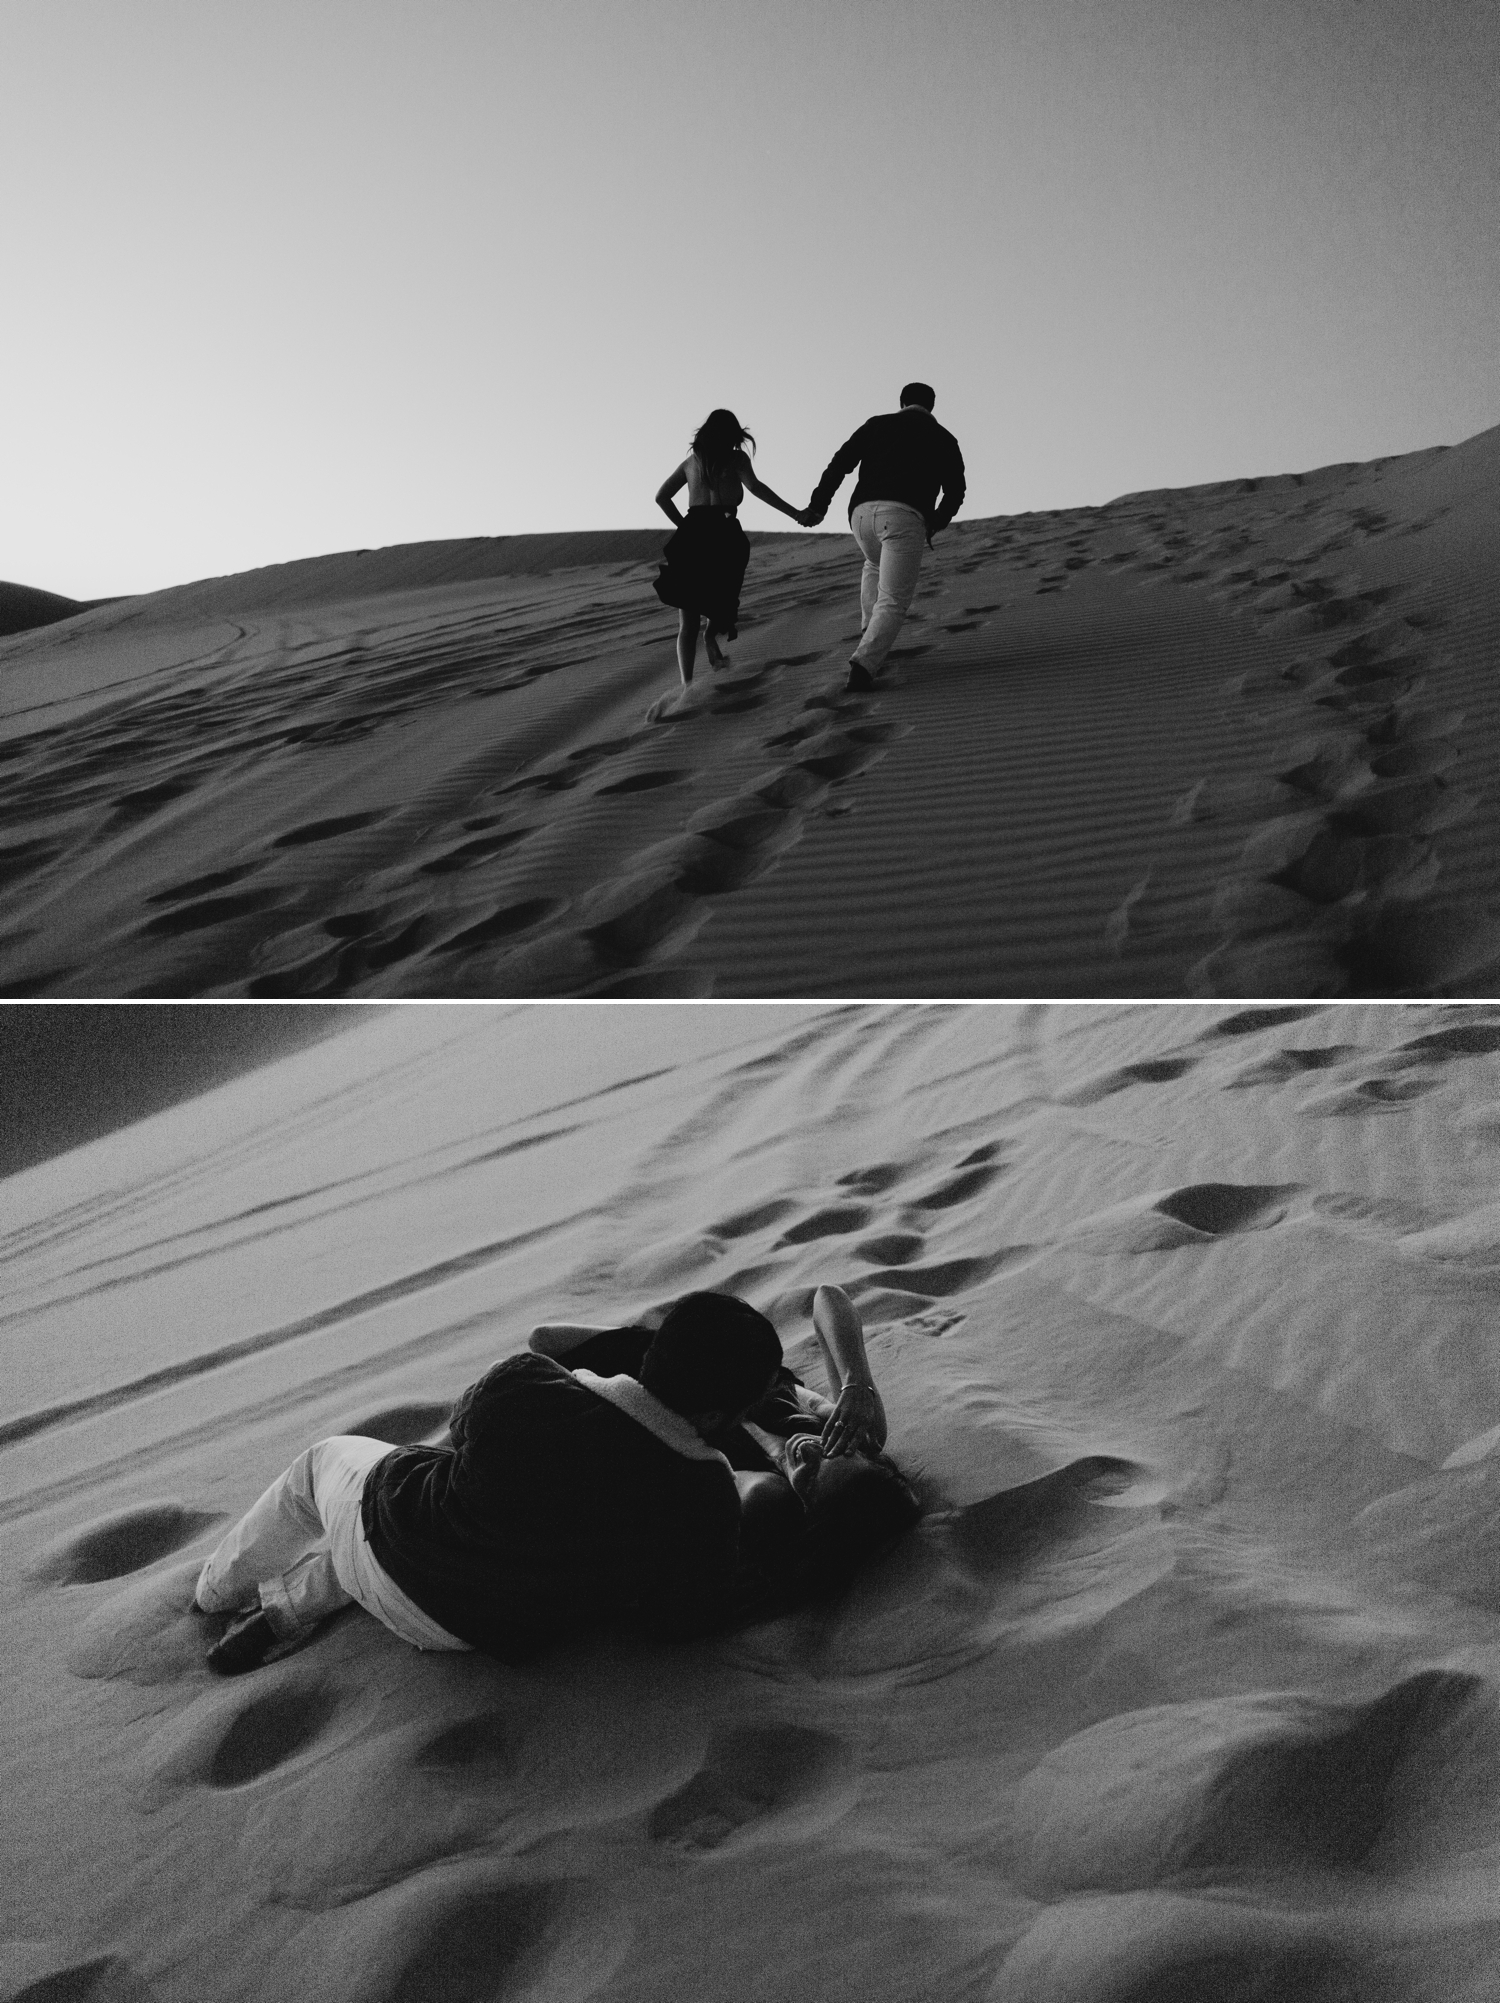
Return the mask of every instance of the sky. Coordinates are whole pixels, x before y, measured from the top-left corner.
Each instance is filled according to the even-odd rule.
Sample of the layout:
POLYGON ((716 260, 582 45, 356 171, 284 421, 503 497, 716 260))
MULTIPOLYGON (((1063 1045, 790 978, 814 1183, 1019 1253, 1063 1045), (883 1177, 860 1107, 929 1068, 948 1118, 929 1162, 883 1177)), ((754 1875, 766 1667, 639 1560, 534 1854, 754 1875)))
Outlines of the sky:
MULTIPOLYGON (((710 408, 728 404, 757 436, 760 477, 800 505, 840 441, 914 377, 928 380, 969 464, 969 516, 1099 504, 1123 492, 1288 471, 1457 442, 1500 421, 1499 8, 1486 0, 573 0, 0 0, 1 389, 0 577, 82 599, 143 590, 329 551, 442 538, 655 524, 654 494, 710 408)), ((746 527, 791 526, 752 499, 746 527)))
POLYGON ((386 1012, 360 1004, 239 1003, 164 1004, 104 1003, 0 1006, 0 1179, 198 1095, 223 1082, 386 1012))

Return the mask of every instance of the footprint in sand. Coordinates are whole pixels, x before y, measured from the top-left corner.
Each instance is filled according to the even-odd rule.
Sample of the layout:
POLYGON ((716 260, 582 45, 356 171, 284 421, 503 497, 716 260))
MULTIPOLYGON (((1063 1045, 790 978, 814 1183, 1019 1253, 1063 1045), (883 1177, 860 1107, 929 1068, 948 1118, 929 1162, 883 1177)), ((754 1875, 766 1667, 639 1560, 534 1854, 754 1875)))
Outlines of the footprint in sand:
POLYGON ((1061 1104, 1081 1106, 1097 1103, 1135 1085, 1169 1082, 1181 1077, 1194 1068, 1199 1060, 1192 1057, 1168 1057, 1134 1063, 1112 1071, 1082 1085, 1059 1099, 1061 1104))
POLYGON ((957 1258, 928 1265, 900 1264, 862 1276, 850 1289, 856 1299, 867 1291, 891 1288, 929 1302, 967 1291, 981 1284, 996 1273, 1028 1257, 1034 1248, 1028 1245, 1008 1246, 992 1254, 957 1258))
MULTIPOLYGON (((1464 1770, 1478 1765, 1493 1783, 1499 1757, 1493 1690, 1478 1676, 1428 1669, 1363 1704, 1334 1704, 1294 1693, 1171 1704, 1112 1717, 1055 1747, 1021 1783, 1013 1807, 1016 1850, 1028 1889, 1045 1898, 1076 1891, 1135 1891, 1191 1876, 1198 1883, 1354 1869, 1379 1852, 1394 1856, 1442 1836, 1445 1792, 1456 1783, 1465 1796, 1464 1770)), ((1484 1820, 1493 1826, 1497 1811, 1486 1804, 1484 1820)))
POLYGON ((223 889, 252 873, 254 865, 245 865, 211 872, 169 887, 146 898, 145 903, 152 905, 174 905, 199 899, 214 891, 223 889))
POLYGON ((919 1257, 925 1246, 925 1239, 921 1234, 908 1231, 890 1231, 862 1240, 852 1248, 854 1255, 867 1263, 883 1266, 904 1266, 919 1257))
POLYGON ((1267 1910, 1236 1896, 1233 1901, 1165 1892, 1070 1897, 1046 1909, 1006 1957, 986 2003, 1173 2003, 1343 2003, 1361 2003, 1368 1994, 1360 1967, 1317 1914, 1267 1910))
POLYGON ((792 1245, 815 1242, 827 1237, 844 1236, 863 1229, 871 1217, 868 1208, 861 1205, 830 1206, 814 1213, 782 1233, 774 1249, 792 1245))
POLYGON ((1095 1215, 1067 1234, 1086 1250, 1107 1253, 1147 1253, 1200 1245, 1229 1236, 1272 1228, 1287 1216, 1292 1198, 1301 1191, 1302 1184, 1253 1185, 1211 1182, 1133 1198, 1095 1215))
POLYGON ((1347 1086, 1312 1095, 1297 1107, 1299 1114, 1316 1118, 1343 1118, 1387 1115, 1401 1111, 1414 1101, 1438 1089, 1440 1080, 1418 1074, 1391 1076, 1374 1075, 1347 1086))
POLYGON ((174 937, 212 928, 275 906, 282 901, 281 893, 270 888, 226 897, 200 899, 164 912, 138 928, 138 935, 144 937, 174 937))
POLYGON ((797 1205, 786 1199, 773 1199, 735 1213, 708 1226, 708 1235, 715 1238, 732 1240, 753 1235, 772 1226, 795 1211, 797 1205))
POLYGON ((595 789, 595 797, 604 797, 656 790, 668 786, 682 783, 693 776, 691 771, 680 768, 664 768, 637 772, 595 789))
POLYGON ((823 1829, 843 1815, 852 1804, 858 1789, 858 1770, 851 1747, 836 1735, 804 1727, 784 1725, 726 1730, 713 1737, 703 1765, 690 1781, 651 1810, 646 1829, 652 1842, 690 1857, 729 1854, 762 1842, 784 1842, 823 1829))
POLYGON ((893 1163, 877 1163, 845 1173, 837 1179, 837 1186, 854 1194, 871 1196, 883 1193, 899 1184, 909 1172, 904 1165, 893 1163))
POLYGON ((467 953, 507 940, 560 913, 567 908, 566 900, 537 897, 502 906, 485 919, 466 927, 435 946, 432 951, 437 954, 467 953))
POLYGON ((65 1585, 98 1583, 142 1570, 196 1540, 209 1527, 223 1520, 222 1512, 195 1510, 173 1500, 146 1502, 102 1518, 49 1545, 28 1567, 28 1576, 37 1581, 65 1585))
POLYGON ((1500 1051, 1500 1023, 1484 1022, 1468 1022, 1425 1033, 1397 1046, 1401 1051, 1439 1059, 1493 1054, 1500 1051))
POLYGON ((199 1776, 203 1783, 217 1790, 244 1787, 293 1760, 319 1737, 338 1705, 333 1693, 308 1684, 273 1690, 252 1700, 237 1715, 215 1745, 199 1776))
POLYGON ((418 869, 425 874, 449 874, 471 869, 515 846, 535 831, 531 827, 513 828, 492 834, 480 834, 418 865, 418 869))
POLYGON ((964 1158, 958 1165, 957 1172, 932 1188, 910 1200, 910 1208, 920 1211, 939 1210, 958 1206, 983 1192, 1005 1171, 995 1158, 1000 1153, 1000 1144, 984 1145, 964 1158))
POLYGON ((75 1951, 59 1943, 37 1940, 9 1940, 0 1942, 0 1996, 8 2003, 154 2003, 156 1992, 120 1957, 112 1954, 80 1958, 75 1951))
POLYGON ((1328 1191, 1314 1197, 1311 1208, 1315 1216, 1367 1229, 1361 1235, 1376 1235, 1383 1239, 1425 1230, 1443 1220, 1435 1219, 1431 1212, 1411 1203, 1346 1191, 1328 1191))
POLYGON ((373 2003, 517 2003, 546 1996, 583 2003, 608 1983, 628 1952, 632 1930, 628 1915, 583 1878, 503 1878, 495 1861, 480 1865, 438 1867, 384 1893, 377 1911, 385 1920, 379 1938, 354 1959, 355 1986, 347 1991, 373 2003))
POLYGON ((205 1641, 216 1625, 193 1612, 193 1598, 202 1559, 196 1558, 167 1570, 150 1572, 91 1608, 70 1641, 65 1662, 70 1674, 84 1680, 122 1680, 145 1688, 201 1676, 205 1641))
POLYGON ((317 844, 373 824, 386 817, 384 810, 374 810, 327 818, 301 825, 274 838, 270 846, 277 848, 297 847, 317 844))
POLYGON ((514 1734, 509 1722, 499 1714, 488 1713, 465 1719, 439 1732, 419 1750, 414 1759, 418 1768, 436 1774, 449 1784, 470 1788, 491 1786, 502 1780, 515 1762, 514 1734))
POLYGON ((177 780, 141 789, 118 796, 112 803, 114 823, 130 823, 147 818, 166 806, 183 797, 193 789, 193 782, 189 780, 177 780))
POLYGON ((1281 1049, 1244 1067, 1225 1082, 1224 1089, 1231 1090, 1279 1084, 1317 1071, 1334 1068, 1355 1058, 1361 1054, 1358 1046, 1345 1044, 1281 1049))
MULTIPOLYGON (((141 1807, 148 1813, 160 1808, 184 1787, 199 1787, 226 1792, 248 1787, 289 1766, 321 1741, 340 1706, 334 1691, 305 1675, 279 1678, 246 1699, 239 1693, 202 1715, 197 1707, 170 1725, 150 1755, 151 1771, 141 1790, 141 1807)), ((277 1677, 276 1671, 261 1671, 263 1678, 277 1677)))

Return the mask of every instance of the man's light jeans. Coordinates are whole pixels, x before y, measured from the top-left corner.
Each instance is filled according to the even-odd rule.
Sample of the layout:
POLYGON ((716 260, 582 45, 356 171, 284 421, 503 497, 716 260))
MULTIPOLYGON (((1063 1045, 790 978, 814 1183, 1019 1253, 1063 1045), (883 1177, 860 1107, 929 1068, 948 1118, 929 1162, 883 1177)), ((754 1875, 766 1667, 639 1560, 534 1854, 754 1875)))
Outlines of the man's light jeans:
POLYGON ((851 529, 865 559, 861 580, 862 637, 851 659, 872 672, 882 665, 897 637, 916 585, 926 538, 924 519, 917 510, 904 503, 878 500, 859 503, 851 517, 851 529))
POLYGON ((207 1560, 195 1591, 198 1605, 208 1612, 233 1611, 261 1604, 278 1639, 296 1640, 351 1602, 360 1604, 403 1640, 423 1650, 464 1650, 471 1647, 432 1621, 380 1568, 366 1542, 361 1516, 361 1500, 368 1471, 394 1450, 388 1444, 361 1436, 331 1436, 309 1447, 265 1492, 207 1560))

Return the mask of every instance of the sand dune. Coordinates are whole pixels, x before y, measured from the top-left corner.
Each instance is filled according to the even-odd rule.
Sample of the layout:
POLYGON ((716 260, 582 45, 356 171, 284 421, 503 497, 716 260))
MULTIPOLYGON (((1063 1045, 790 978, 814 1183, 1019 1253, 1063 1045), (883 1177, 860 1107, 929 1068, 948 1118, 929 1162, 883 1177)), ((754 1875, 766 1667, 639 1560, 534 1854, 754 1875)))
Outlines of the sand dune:
POLYGON ((846 537, 759 537, 731 670, 701 678, 689 710, 648 728, 645 710, 672 679, 672 622, 649 591, 658 533, 483 540, 335 556, 124 601, 0 644, 0 751, 7 777, 0 859, 7 895, 0 987, 11 996, 746 996, 1451 995, 1486 993, 1500 971, 1500 796, 1496 796, 1500 429, 1455 448, 1293 476, 1126 497, 1104 508, 962 522, 939 541, 893 668, 874 697, 843 696, 843 662, 857 630, 855 563, 846 537))
POLYGON ((0 1607, 9 1666, 0 1995, 193 2003, 314 1993, 336 2002, 816 1997, 876 2003, 1161 2003, 1161 1999, 1489 1999, 1500 1949, 1500 1572, 1494 1557, 1500 1382, 1492 1335, 1499 1280, 1500 1007, 1252 1007, 398 1010, 5 1183, 0 1607), (920 1476, 928 1514, 840 1600, 699 1647, 655 1648, 613 1634, 524 1668, 410 1652, 358 1611, 274 1666, 229 1685, 209 1676, 188 1604, 197 1564, 224 1524, 310 1436, 343 1428, 402 1442, 438 1431, 458 1390, 541 1319, 641 1313, 695 1284, 736 1287, 776 1316, 792 1358, 811 1370, 810 1291, 834 1278, 861 1302, 898 1452, 920 1476))

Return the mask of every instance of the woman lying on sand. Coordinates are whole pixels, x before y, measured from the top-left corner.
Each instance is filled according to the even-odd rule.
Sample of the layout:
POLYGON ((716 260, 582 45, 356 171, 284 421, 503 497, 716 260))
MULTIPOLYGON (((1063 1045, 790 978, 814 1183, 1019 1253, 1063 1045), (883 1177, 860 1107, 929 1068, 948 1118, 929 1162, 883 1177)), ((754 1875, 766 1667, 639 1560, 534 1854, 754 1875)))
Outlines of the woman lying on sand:
POLYGON ((919 1512, 911 1487, 882 1453, 887 1428, 855 1308, 840 1288, 819 1288, 813 1320, 834 1396, 823 1400, 786 1369, 773 1324, 734 1295, 697 1292, 675 1303, 656 1330, 549 1325, 534 1332, 530 1351, 497 1364, 458 1399, 445 1445, 396 1448, 363 1436, 334 1436, 312 1445, 261 1497, 202 1567, 194 1609, 240 1616, 208 1652, 209 1666, 226 1675, 256 1668, 277 1648, 303 1641, 332 1613, 357 1602, 411 1646, 436 1650, 478 1649, 512 1663, 609 1619, 628 1618, 665 1637, 688 1637, 761 1615, 834 1581, 919 1512))
POLYGON ((678 530, 667 542, 655 589, 662 602, 679 609, 677 656, 682 686, 652 707, 652 720, 679 701, 692 683, 700 623, 707 620, 706 651, 712 670, 729 665, 718 644, 718 634, 737 638, 738 603, 749 555, 749 542, 736 517, 745 489, 805 526, 806 511, 793 507, 758 480, 742 444, 756 442, 731 410, 713 410, 694 436, 689 456, 665 480, 654 498, 678 530), (684 518, 673 498, 686 484, 690 506, 684 518))

